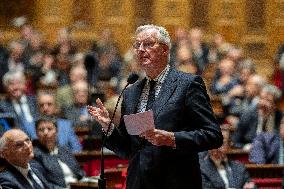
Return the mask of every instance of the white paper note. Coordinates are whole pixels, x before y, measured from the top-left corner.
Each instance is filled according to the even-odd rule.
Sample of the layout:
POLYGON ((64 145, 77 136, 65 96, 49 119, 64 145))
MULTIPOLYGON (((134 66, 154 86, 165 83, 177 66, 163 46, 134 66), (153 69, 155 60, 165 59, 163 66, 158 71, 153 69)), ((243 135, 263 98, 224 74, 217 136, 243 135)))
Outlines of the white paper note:
POLYGON ((153 111, 151 110, 148 111, 135 114, 125 115, 123 116, 124 120, 127 131, 130 135, 139 135, 144 132, 149 130, 154 129, 154 122, 153 111))

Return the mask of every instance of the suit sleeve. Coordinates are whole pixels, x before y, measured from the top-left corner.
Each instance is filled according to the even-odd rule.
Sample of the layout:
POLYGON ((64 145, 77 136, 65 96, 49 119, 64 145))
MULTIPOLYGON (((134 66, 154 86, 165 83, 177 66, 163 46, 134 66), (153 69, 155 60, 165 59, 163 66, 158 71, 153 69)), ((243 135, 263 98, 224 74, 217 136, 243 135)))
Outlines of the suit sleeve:
POLYGON ((186 118, 185 124, 190 124, 185 126, 186 130, 175 132, 176 149, 182 151, 186 150, 191 149, 198 152, 207 150, 217 148, 222 145, 223 139, 220 129, 219 125, 215 117, 211 106, 209 97, 206 91, 206 88, 202 79, 197 75, 192 82, 188 85, 185 103, 186 118))
MULTIPOLYGON (((121 118, 119 127, 115 127, 112 133, 108 138, 106 145, 109 149, 115 152, 119 157, 124 158, 129 158, 133 151, 133 143, 132 143, 125 127, 123 116, 121 118)), ((123 99, 121 106, 121 115, 124 115, 125 103, 125 102, 123 99)))
POLYGON ((264 138, 263 134, 259 134, 255 139, 252 145, 252 149, 250 150, 249 157, 249 161, 253 163, 260 164, 264 164, 266 163, 265 156, 265 147, 264 138))
POLYGON ((73 153, 80 152, 82 151, 82 147, 77 136, 74 131, 73 127, 68 127, 70 128, 69 131, 69 142, 70 148, 73 153))

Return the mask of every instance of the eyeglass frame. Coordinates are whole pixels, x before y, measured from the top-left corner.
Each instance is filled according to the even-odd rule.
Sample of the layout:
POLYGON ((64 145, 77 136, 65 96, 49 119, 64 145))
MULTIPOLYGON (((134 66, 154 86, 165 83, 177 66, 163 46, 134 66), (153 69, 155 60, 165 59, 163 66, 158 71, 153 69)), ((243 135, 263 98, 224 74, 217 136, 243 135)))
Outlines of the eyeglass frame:
POLYGON ((140 41, 136 40, 132 45, 133 49, 138 50, 141 46, 142 44, 142 48, 145 49, 149 49, 153 48, 156 44, 163 44, 162 42, 158 42, 157 40, 149 42, 148 45, 146 45, 145 47, 144 42, 147 42, 147 40, 143 41, 140 41), (135 45, 136 44, 138 45, 135 45), (149 45, 150 44, 152 45, 149 45))

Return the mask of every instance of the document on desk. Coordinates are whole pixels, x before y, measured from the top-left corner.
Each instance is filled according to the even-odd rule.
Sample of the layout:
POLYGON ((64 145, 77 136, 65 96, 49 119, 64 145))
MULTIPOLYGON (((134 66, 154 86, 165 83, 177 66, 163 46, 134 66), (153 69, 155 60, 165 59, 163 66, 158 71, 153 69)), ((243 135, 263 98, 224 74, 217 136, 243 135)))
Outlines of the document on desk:
POLYGON ((127 131, 130 135, 139 135, 144 132, 149 130, 154 129, 154 120, 153 111, 151 110, 148 111, 134 114, 132 114, 123 116, 125 124, 127 131))

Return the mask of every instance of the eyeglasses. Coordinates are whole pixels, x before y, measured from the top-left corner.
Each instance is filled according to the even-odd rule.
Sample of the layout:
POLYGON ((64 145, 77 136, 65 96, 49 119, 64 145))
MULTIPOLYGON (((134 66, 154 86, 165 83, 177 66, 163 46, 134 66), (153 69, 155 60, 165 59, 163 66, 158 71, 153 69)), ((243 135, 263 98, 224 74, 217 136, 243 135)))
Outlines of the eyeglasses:
POLYGON ((150 48, 154 47, 154 45, 158 42, 156 41, 135 41, 133 44, 133 48, 137 50, 138 49, 141 47, 142 44, 142 48, 146 49, 150 49, 150 48))

